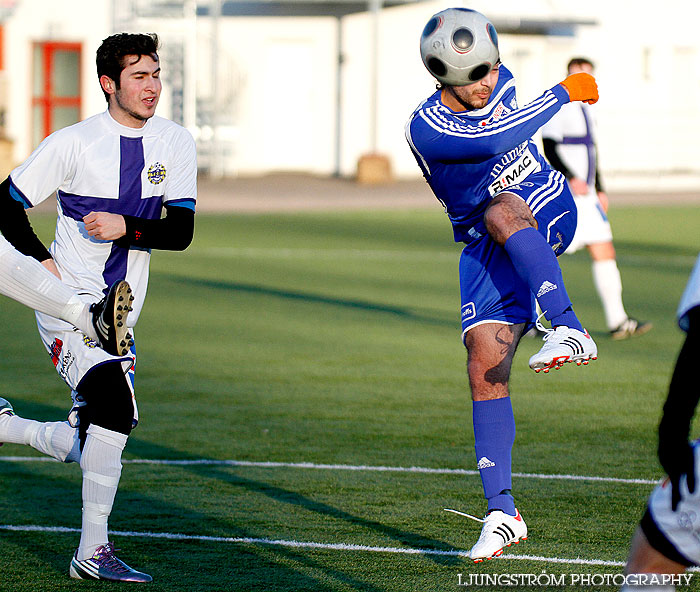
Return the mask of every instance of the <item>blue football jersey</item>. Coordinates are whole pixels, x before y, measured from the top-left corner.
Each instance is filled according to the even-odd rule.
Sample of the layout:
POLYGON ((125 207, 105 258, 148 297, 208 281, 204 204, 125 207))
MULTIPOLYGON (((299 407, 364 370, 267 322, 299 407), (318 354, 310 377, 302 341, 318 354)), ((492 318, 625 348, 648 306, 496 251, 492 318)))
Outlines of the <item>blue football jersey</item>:
POLYGON ((506 67, 500 66, 498 81, 486 106, 480 109, 458 112, 454 112, 442 103, 440 89, 418 106, 406 124, 406 138, 423 174, 436 197, 443 205, 453 226, 455 242, 468 242, 479 237, 473 226, 481 223, 485 209, 492 198, 507 187, 521 183, 532 173, 552 170, 531 139, 534 134, 569 101, 568 91, 558 84, 524 107, 518 109, 513 75, 506 67))

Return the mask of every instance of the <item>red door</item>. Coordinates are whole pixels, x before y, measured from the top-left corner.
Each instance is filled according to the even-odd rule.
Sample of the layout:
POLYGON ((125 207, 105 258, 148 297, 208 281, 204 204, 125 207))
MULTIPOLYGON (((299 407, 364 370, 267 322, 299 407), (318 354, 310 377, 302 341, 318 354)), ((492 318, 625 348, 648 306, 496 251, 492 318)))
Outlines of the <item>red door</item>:
POLYGON ((32 136, 34 148, 47 136, 54 131, 80 121, 81 117, 80 77, 80 68, 82 47, 80 43, 45 42, 33 44, 32 136))

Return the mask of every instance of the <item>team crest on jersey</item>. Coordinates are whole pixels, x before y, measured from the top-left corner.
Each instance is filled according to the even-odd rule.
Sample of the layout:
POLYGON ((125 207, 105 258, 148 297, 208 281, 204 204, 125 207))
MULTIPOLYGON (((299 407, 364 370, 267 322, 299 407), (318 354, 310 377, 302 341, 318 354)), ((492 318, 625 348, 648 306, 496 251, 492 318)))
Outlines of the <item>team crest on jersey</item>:
POLYGON ((92 349, 97 347, 97 343, 91 339, 86 335, 83 335, 83 342, 85 346, 92 349))
POLYGON ((485 126, 490 124, 498 120, 505 115, 510 112, 501 102, 497 105, 492 114, 489 118, 480 122, 480 126, 485 126))
POLYGON ((149 167, 147 175, 149 182, 155 185, 159 184, 165 179, 166 175, 166 170, 165 166, 158 162, 156 162, 149 167))

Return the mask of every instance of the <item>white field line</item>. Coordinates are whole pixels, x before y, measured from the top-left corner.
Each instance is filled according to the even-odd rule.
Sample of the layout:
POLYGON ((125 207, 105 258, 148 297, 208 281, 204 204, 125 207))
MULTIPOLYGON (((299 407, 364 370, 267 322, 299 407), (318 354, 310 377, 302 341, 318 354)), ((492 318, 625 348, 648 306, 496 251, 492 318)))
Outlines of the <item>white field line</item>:
MULTIPOLYGON (((377 553, 414 555, 442 556, 461 557, 468 558, 469 552, 465 550, 444 550, 413 548, 405 548, 370 546, 344 543, 322 543, 288 540, 244 537, 220 537, 200 535, 190 535, 171 533, 137 532, 129 531, 109 531, 114 536, 162 539, 178 541, 192 541, 237 544, 262 545, 321 550, 370 552, 377 553)), ((507 559, 551 563, 579 565, 591 565, 611 567, 622 567, 624 562, 595 559, 548 557, 529 555, 504 554, 497 559, 507 559)), ((0 525, 0 530, 19 532, 80 533, 80 529, 64 527, 53 527, 33 525, 0 525)))
MULTIPOLYGON (((137 464, 187 466, 224 466, 266 468, 286 468, 320 470, 345 471, 388 472, 457 475, 466 475, 475 476, 480 474, 477 470, 441 468, 364 465, 322 464, 303 462, 286 462, 202 459, 184 460, 154 459, 123 459, 122 464, 137 464)), ((656 485, 659 480, 563 474, 513 473, 513 477, 552 480, 577 481, 590 481, 608 483, 656 485)), ((48 457, 34 457, 0 456, 0 462, 58 462, 48 457)))

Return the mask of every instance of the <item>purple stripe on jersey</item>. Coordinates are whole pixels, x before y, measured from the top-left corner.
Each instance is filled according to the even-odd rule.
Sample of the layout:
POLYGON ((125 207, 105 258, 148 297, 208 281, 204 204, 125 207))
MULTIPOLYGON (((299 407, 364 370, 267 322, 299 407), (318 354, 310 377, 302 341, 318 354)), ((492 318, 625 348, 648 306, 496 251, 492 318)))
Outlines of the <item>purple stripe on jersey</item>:
POLYGON ((144 167, 144 155, 142 137, 131 138, 120 136, 120 167, 119 190, 119 200, 128 202, 141 199, 141 173, 144 167))
POLYGON ((58 195, 63 214, 77 221, 82 221, 83 217, 92 211, 99 212, 108 212, 141 217, 149 219, 159 219, 162 211, 162 195, 143 198, 137 201, 87 196, 66 193, 59 190, 58 195))
MULTIPOLYGON (((141 176, 144 166, 144 155, 142 137, 132 138, 120 136, 120 168, 118 204, 122 214, 135 215, 139 214, 130 214, 131 211, 140 210, 142 205, 142 193, 141 176)), ((129 248, 113 244, 103 272, 103 278, 106 284, 105 293, 115 281, 125 279, 127 270, 129 248)), ((160 206, 163 202, 158 199, 158 212, 160 215, 160 206)))
POLYGON ((588 155, 588 170, 587 181, 588 185, 593 185, 595 181, 596 159, 595 146, 592 133, 592 128, 590 119, 584 106, 580 104, 582 115, 584 119, 586 130, 586 134, 582 136, 566 136, 562 138, 562 144, 575 145, 582 145, 586 146, 588 155))
POLYGON ((113 242, 110 254, 106 261, 102 276, 107 286, 102 290, 106 297, 111 285, 116 281, 126 278, 127 267, 129 248, 120 246, 113 242))

